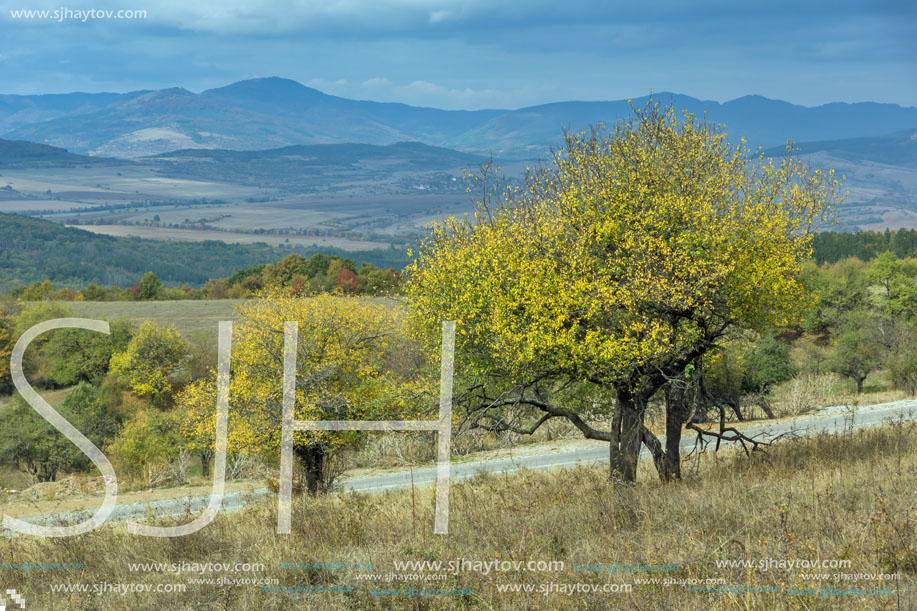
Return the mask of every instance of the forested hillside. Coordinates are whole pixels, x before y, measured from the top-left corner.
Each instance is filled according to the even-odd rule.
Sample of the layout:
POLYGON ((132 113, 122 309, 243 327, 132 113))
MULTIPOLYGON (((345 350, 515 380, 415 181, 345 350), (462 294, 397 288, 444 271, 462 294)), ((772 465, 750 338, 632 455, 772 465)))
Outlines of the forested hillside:
POLYGON ((131 286, 146 272, 151 271, 166 284, 187 284, 198 287, 211 279, 230 276, 238 270, 260 264, 274 262, 291 252, 308 256, 321 252, 325 254, 354 257, 357 264, 367 262, 380 267, 401 269, 406 263, 406 254, 399 250, 365 251, 358 255, 331 248, 279 248, 263 244, 228 244, 216 241, 196 242, 173 242, 111 237, 62 226, 53 222, 16 215, 0 214, 0 290, 7 290, 12 286, 48 280, 59 286, 95 284, 131 286))

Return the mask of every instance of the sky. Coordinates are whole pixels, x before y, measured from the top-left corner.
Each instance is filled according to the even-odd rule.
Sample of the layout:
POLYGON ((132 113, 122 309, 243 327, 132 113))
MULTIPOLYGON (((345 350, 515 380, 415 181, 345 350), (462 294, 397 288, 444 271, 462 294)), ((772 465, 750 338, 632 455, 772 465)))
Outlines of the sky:
POLYGON ((722 102, 752 93, 810 106, 831 102, 877 101, 917 107, 917 2, 897 0, 767 1, 711 0, 610 1, 564 0, 310 0, 253 2, 242 0, 71 0, 0 0, 0 93, 121 92, 179 86, 196 92, 253 77, 280 76, 344 97, 453 109, 516 108, 564 100, 614 100, 666 91, 722 102), (99 11, 145 11, 144 18, 101 18, 99 11), (48 18, 14 17, 13 11, 51 11, 48 18), (81 11, 98 11, 84 19, 81 11))

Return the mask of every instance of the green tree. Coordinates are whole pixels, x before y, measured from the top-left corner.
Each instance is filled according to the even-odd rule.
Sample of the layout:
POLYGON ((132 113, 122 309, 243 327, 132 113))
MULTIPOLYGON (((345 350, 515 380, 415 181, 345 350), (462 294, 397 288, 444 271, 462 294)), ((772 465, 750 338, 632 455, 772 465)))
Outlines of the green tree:
POLYGON ((745 356, 746 374, 743 383, 743 390, 757 392, 760 398, 760 405, 770 418, 776 417, 769 406, 766 397, 768 390, 776 384, 792 379, 797 373, 797 369, 790 356, 789 345, 769 333, 750 346, 745 356))
POLYGON ((833 265, 826 264, 818 267, 808 263, 804 268, 804 280, 806 291, 816 296, 816 301, 807 313, 802 325, 806 331, 824 336, 828 335, 837 328, 838 323, 854 312, 860 310, 866 305, 868 294, 867 265, 857 258, 847 258, 833 265))
POLYGON ((118 436, 107 448, 119 470, 123 469, 135 475, 142 475, 148 484, 152 484, 152 474, 156 468, 176 458, 185 446, 185 440, 181 434, 180 423, 177 412, 146 408, 137 410, 124 424, 118 436))
MULTIPOLYGON (((46 302, 34 302, 25 306, 13 319, 13 332, 16 337, 20 336, 29 329, 42 322, 53 319, 71 317, 72 313, 68 306, 46 302)), ((46 387, 49 383, 48 374, 49 354, 45 347, 57 331, 40 334, 30 343, 24 355, 23 364, 25 374, 37 385, 46 387)), ((9 363, 7 358, 7 369, 9 363)))
MULTIPOLYGON (((600 127, 580 135, 568 135, 550 167, 528 173, 523 187, 502 189, 497 201, 481 201, 473 219, 449 219, 435 230, 410 269, 409 288, 413 319, 431 342, 437 339, 440 320, 457 320, 457 350, 464 391, 458 395, 475 426, 531 432, 553 418, 567 418, 589 438, 609 441, 612 473, 626 481, 634 481, 641 442, 649 447, 664 478, 678 477, 664 465, 677 464, 678 438, 688 411, 676 402, 667 414, 667 449, 643 424, 647 401, 671 381, 684 379, 685 371, 738 327, 764 331, 795 319, 807 302, 800 279, 801 262, 810 254, 811 231, 837 194, 832 173, 811 172, 790 155, 778 162, 752 157, 746 148, 730 146, 722 129, 651 102, 609 132, 600 127), (611 430, 600 431, 585 422, 582 409, 566 404, 571 388, 597 386, 599 400, 611 416, 611 430), (527 408, 532 428, 517 427, 507 412, 527 408)), ((483 181, 472 188, 493 192, 483 181)))
MULTIPOLYGON (((81 451, 17 395, 9 408, 0 417, 0 457, 4 462, 15 463, 41 482, 54 481, 60 471, 88 468, 89 461, 81 451)), ((64 406, 57 410, 79 429, 83 423, 78 416, 64 406)))
POLYGON ((110 382, 95 386, 87 383, 80 383, 67 392, 62 403, 63 407, 75 416, 76 420, 73 424, 98 447, 102 447, 114 439, 121 427, 123 416, 121 409, 121 391, 110 382))
POLYGON ((890 377, 897 388, 904 390, 912 396, 917 395, 917 350, 912 350, 901 354, 889 361, 888 366, 890 377))
POLYGON ((108 372, 112 354, 126 350, 135 329, 130 319, 123 318, 110 323, 110 335, 78 329, 61 329, 53 331, 49 339, 42 349, 43 357, 47 359, 47 377, 59 386, 69 386, 82 382, 99 383, 108 372))
MULTIPOLYGON (((20 335, 37 324, 51 319, 71 317, 73 316, 72 312, 69 306, 45 302, 36 302, 26 305, 18 314, 14 320, 14 329, 16 336, 20 335)), ((30 348, 41 344, 49 340, 49 335, 40 335, 30 344, 30 348)))
POLYGON ((899 259, 893 252, 885 252, 876 257, 869 265, 867 277, 878 289, 874 297, 876 308, 887 318, 903 315, 913 317, 917 308, 917 260, 899 259))
POLYGON ((105 287, 94 284, 88 284, 81 292, 85 300, 90 301, 105 301, 109 296, 109 292, 105 287))
POLYGON ((917 395, 917 325, 911 324, 909 325, 900 325, 901 329, 898 337, 899 341, 895 351, 887 352, 886 364, 889 375, 895 387, 907 392, 912 396, 917 395))
POLYGON ((863 384, 868 375, 880 367, 882 363, 882 353, 881 346, 867 315, 862 314, 850 318, 847 324, 837 336, 832 354, 828 360, 828 365, 831 370, 855 381, 858 394, 863 392, 863 384))
POLYGON ((137 300, 155 300, 160 298, 164 290, 163 285, 153 272, 149 271, 141 279, 137 287, 137 300))

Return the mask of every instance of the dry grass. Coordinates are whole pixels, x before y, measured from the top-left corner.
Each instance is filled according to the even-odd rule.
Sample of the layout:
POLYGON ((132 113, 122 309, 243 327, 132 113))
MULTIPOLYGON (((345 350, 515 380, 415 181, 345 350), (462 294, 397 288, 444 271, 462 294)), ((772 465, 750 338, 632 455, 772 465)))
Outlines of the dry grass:
POLYGON ((196 331, 203 330, 209 331, 216 337, 219 321, 226 320, 237 321, 236 308, 243 302, 239 300, 179 300, 177 301, 141 301, 133 302, 123 301, 101 302, 92 301, 80 302, 60 302, 71 308, 74 316, 105 320, 113 320, 124 317, 140 322, 149 320, 161 326, 174 325, 183 336, 188 337, 196 331))
POLYGON ((411 490, 374 495, 352 493, 294 500, 292 535, 276 535, 277 505, 263 502, 235 514, 223 514, 195 535, 162 540, 128 535, 119 527, 102 528, 82 536, 63 539, 12 538, 1 542, 3 562, 84 562, 84 570, 4 571, 4 586, 23 592, 31 608, 130 609, 609 609, 914 609, 917 604, 917 423, 900 421, 881 428, 784 442, 751 461, 739 455, 705 455, 687 462, 685 481, 663 487, 644 463, 637 486, 610 485, 601 467, 485 476, 451 485, 450 535, 432 534, 433 490, 418 489, 413 507, 411 490), (280 569, 283 562, 372 562, 376 574, 395 572, 394 561, 462 559, 564 560, 565 571, 449 575, 444 581, 382 584, 373 587, 475 588, 474 596, 436 597, 373 596, 367 583, 356 578, 365 571, 280 569), (351 585, 348 593, 287 594, 262 592, 260 586, 189 585, 186 594, 102 595, 50 593, 48 583, 183 583, 200 575, 130 572, 127 562, 183 562, 263 562, 266 570, 256 573, 207 574, 211 578, 278 577, 281 585, 351 585), (678 585, 635 585, 630 593, 551 595, 497 592, 497 584, 588 583, 634 583, 631 575, 573 571, 573 564, 679 564, 679 572, 660 575, 683 579, 723 578, 728 585, 782 586, 781 594, 712 594, 691 592, 678 585), (788 587, 849 586, 802 577, 798 570, 716 569, 715 560, 759 560, 768 558, 845 559, 853 564, 844 573, 901 573, 901 582, 860 581, 858 587, 892 587, 894 595, 849 598, 787 595, 788 587))
POLYGON ((388 243, 356 240, 339 237, 334 237, 258 234, 211 230, 182 229, 163 227, 128 225, 68 225, 68 226, 98 234, 120 237, 137 237, 147 239, 186 242, 196 242, 210 240, 241 244, 264 243, 275 245, 283 244, 308 247, 313 246, 338 248, 351 251, 363 251, 390 247, 388 243))

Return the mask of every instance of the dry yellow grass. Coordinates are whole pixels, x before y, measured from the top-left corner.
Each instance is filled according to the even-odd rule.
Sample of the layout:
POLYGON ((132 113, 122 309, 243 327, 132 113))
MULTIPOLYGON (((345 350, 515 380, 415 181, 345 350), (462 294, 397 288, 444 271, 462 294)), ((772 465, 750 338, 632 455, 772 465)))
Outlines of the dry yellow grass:
POLYGON ((170 539, 141 538, 114 526, 69 539, 14 538, 3 541, 2 555, 5 562, 84 562, 84 570, 4 571, 4 586, 23 592, 31 608, 132 609, 716 609, 912 609, 917 607, 917 423, 901 422, 880 428, 783 442, 751 461, 739 455, 705 455, 687 463, 684 482, 660 485, 646 463, 636 486, 611 486, 602 467, 479 477, 452 485, 449 536, 432 534, 433 490, 417 489, 413 506, 411 490, 375 495, 354 493, 294 500, 292 535, 276 535, 277 505, 263 502, 236 514, 224 514, 195 535, 170 539), (396 573, 395 561, 456 559, 565 561, 564 571, 492 572, 488 575, 463 572, 435 582, 384 583, 359 580, 360 575, 396 573), (261 562, 265 570, 253 573, 209 573, 203 578, 278 578, 281 586, 351 586, 350 592, 304 594, 264 592, 259 585, 224 586, 188 583, 201 575, 129 571, 129 562, 261 562), (680 585, 635 585, 628 593, 553 595, 498 592, 500 584, 633 584, 635 576, 683 579, 722 579, 727 586, 780 586, 781 593, 729 594, 692 592, 680 585), (798 570, 717 569, 716 561, 770 559, 850 560, 850 568, 826 570, 830 573, 900 573, 900 581, 863 580, 855 584, 807 578, 798 570), (185 594, 51 594, 49 583, 103 583, 187 584, 185 594), (574 564, 680 565, 675 573, 633 575, 575 571, 574 564), (846 597, 787 594, 789 587, 818 588, 891 587, 892 595, 846 597), (474 595, 413 597, 371 594, 371 588, 474 588, 474 595), (281 563, 373 563, 373 571, 282 569, 281 563))

